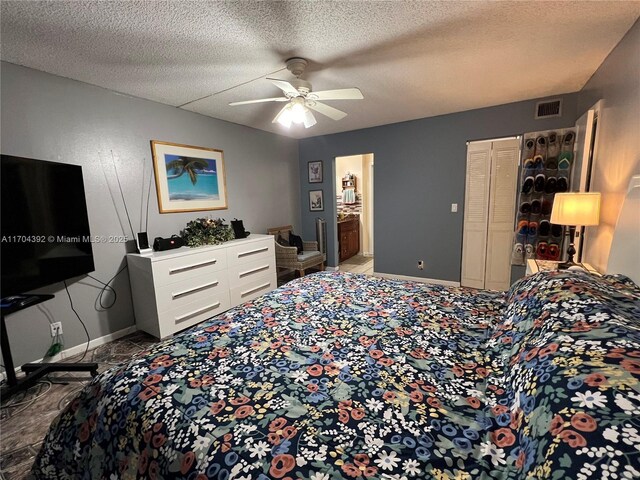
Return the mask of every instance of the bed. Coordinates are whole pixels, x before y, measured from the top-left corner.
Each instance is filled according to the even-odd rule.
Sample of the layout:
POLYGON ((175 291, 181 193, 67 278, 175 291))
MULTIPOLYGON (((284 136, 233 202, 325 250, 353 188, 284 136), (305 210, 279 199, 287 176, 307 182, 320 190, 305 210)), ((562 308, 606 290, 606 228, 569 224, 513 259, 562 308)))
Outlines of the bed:
POLYGON ((404 479, 637 478, 640 473, 640 289, 624 276, 593 276, 582 272, 544 272, 524 278, 505 293, 430 285, 326 271, 304 277, 170 339, 95 378, 53 423, 31 471, 37 478, 148 479, 404 479))

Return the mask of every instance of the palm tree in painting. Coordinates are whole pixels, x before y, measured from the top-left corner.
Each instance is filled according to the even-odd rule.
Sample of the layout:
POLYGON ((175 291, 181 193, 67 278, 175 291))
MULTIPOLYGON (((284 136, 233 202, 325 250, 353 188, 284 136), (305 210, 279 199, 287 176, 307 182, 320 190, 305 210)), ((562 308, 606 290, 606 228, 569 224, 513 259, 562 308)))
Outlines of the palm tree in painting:
POLYGON ((207 169, 208 165, 207 161, 203 159, 193 158, 185 157, 187 158, 180 158, 172 161, 166 164, 167 176, 167 180, 180 177, 186 172, 189 176, 192 184, 195 185, 197 181, 197 170, 207 169), (172 170, 173 174, 169 175, 172 170))

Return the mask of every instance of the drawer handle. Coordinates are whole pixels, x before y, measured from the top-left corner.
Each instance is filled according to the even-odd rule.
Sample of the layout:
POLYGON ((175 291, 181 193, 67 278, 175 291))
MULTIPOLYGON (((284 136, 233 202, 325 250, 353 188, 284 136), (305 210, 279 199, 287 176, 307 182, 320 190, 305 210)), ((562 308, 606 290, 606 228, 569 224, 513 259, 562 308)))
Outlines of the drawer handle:
POLYGON ((175 299, 209 288, 217 286, 219 283, 219 281, 215 281, 210 283, 199 286, 191 289, 176 293, 172 294, 172 299, 175 299))
POLYGON ((180 323, 190 318, 211 310, 218 308, 221 304, 220 302, 216 302, 216 303, 205 307, 196 311, 191 312, 186 314, 179 317, 175 317, 175 323, 180 323))
POLYGON ((267 264, 268 265, 261 266, 254 269, 239 273, 239 278, 242 278, 248 275, 249 275, 265 270, 269 269, 270 266, 267 264))
POLYGON ((169 270, 169 274, 171 275, 176 273, 180 273, 186 271, 210 265, 217 263, 217 259, 213 259, 213 260, 203 262, 195 264, 185 266, 172 269, 169 270))
POLYGON ((270 286, 271 282, 268 282, 259 286, 241 293, 241 297, 243 297, 253 293, 257 291, 261 290, 270 286))
POLYGON ((261 248, 245 252, 242 252, 238 254, 238 258, 244 257, 245 256, 252 255, 258 253, 264 252, 269 250, 269 247, 263 247, 265 248, 261 248))

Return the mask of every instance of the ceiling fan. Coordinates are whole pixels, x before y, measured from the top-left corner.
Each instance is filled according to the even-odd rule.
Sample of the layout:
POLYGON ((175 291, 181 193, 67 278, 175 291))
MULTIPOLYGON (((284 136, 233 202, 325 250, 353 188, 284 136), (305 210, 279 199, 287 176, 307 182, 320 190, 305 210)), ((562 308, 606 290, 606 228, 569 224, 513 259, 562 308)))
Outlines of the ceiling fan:
POLYGON ((317 123, 311 109, 334 120, 340 120, 348 114, 319 101, 342 100, 355 100, 364 98, 359 88, 349 88, 333 90, 312 91, 311 83, 299 78, 308 64, 307 60, 297 57, 286 60, 286 67, 297 79, 290 81, 266 78, 283 91, 284 97, 278 97, 228 103, 232 106, 269 102, 288 102, 275 117, 272 122, 281 124, 289 128, 292 123, 303 123, 306 129, 317 123))

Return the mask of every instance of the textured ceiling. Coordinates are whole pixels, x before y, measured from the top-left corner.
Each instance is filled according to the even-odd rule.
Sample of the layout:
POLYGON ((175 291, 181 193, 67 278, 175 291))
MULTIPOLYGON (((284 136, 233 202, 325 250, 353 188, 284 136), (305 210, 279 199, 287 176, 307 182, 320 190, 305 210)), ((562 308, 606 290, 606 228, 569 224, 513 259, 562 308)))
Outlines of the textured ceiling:
POLYGON ((176 106, 209 116, 298 138, 345 131, 579 90, 640 15, 640 2, 521 2, 395 1, 387 2, 269 1, 219 2, 197 1, 1 1, 1 59, 128 94, 176 106), (284 69, 284 59, 297 55, 311 60, 304 77, 318 90, 359 86, 365 100, 326 102, 350 114, 337 122, 317 114, 318 124, 307 130, 296 124, 289 130, 270 122, 282 105, 274 103, 229 107, 228 102, 278 96, 281 92, 263 77, 294 78, 284 69))

